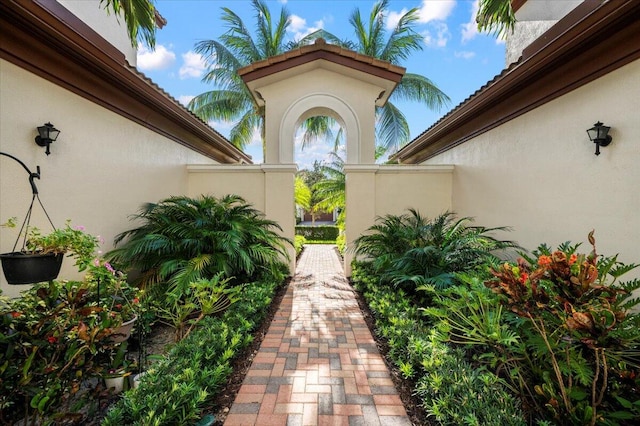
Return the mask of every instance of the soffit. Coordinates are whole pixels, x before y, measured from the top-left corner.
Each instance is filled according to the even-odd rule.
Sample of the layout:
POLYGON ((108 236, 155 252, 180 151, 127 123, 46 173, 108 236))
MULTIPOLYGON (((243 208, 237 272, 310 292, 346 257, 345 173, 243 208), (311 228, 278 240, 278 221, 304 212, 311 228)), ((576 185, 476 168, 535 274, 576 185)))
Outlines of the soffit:
POLYGON ((386 102, 405 72, 405 68, 371 57, 327 43, 322 39, 318 39, 314 44, 301 47, 251 64, 238 70, 239 75, 250 90, 256 102, 260 105, 264 105, 264 101, 258 93, 257 89, 318 68, 322 68, 381 87, 384 91, 375 104, 381 106, 386 102))
POLYGON ((640 58, 640 2, 636 0, 624 0, 603 3, 596 1, 587 0, 552 27, 525 50, 519 62, 513 64, 460 104, 393 156, 391 160, 413 164, 422 162, 469 140, 592 81, 635 60, 640 58))
POLYGON ((0 57, 75 93, 174 141, 221 163, 251 163, 251 158, 233 146, 227 139, 211 128, 147 78, 128 65, 123 54, 55 0, 19 0, 0 3, 0 57))

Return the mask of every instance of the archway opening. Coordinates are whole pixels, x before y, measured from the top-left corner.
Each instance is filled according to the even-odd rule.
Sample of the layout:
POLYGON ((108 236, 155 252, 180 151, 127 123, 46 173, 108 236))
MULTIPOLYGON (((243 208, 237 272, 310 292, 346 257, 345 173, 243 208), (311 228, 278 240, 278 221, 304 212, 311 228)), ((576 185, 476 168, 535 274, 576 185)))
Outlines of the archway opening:
POLYGON ((346 155, 346 134, 344 122, 333 110, 321 107, 311 109, 302 114, 297 121, 293 144, 293 159, 298 168, 295 176, 294 195, 296 214, 296 231, 297 249, 303 243, 325 243, 336 244, 342 252, 345 247, 345 235, 346 199, 345 195, 346 185, 344 166, 346 155))

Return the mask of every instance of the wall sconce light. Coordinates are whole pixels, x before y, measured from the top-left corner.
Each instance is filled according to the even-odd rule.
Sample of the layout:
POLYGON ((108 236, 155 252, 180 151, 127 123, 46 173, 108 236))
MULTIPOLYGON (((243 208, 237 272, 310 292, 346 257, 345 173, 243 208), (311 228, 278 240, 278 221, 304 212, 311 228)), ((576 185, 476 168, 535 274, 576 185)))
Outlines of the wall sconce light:
POLYGON ((612 141, 612 137, 608 133, 611 127, 605 126, 599 120, 593 127, 587 130, 588 135, 591 141, 592 141, 596 144, 596 148, 595 155, 600 155, 600 147, 605 147, 609 145, 612 141))
POLYGON ((46 123, 45 125, 37 127, 37 130, 39 134, 35 139, 35 142, 40 146, 46 146, 46 155, 50 155, 50 144, 54 142, 57 138, 60 132, 50 123, 46 123))

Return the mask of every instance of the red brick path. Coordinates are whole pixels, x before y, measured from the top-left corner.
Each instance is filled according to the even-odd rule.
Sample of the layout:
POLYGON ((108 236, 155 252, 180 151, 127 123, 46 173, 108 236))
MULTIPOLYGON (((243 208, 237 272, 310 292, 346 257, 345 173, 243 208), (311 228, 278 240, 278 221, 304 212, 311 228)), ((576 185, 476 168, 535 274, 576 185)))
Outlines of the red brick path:
POLYGON ((400 426, 411 425, 382 358, 368 329, 353 293, 345 278, 340 261, 333 245, 307 245, 298 263, 296 274, 277 312, 225 421, 225 426, 248 425, 360 425, 375 426, 396 425, 400 426))

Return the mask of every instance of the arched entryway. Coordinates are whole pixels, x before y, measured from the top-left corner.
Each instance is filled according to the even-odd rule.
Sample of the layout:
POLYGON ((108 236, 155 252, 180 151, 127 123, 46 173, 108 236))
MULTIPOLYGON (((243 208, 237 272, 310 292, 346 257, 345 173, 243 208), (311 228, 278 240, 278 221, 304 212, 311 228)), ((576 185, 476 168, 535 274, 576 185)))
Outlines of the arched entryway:
MULTIPOLYGON (((342 125, 346 136, 346 182, 347 212, 346 233, 348 243, 373 223, 375 191, 375 108, 385 103, 404 73, 404 69, 324 42, 320 40, 313 44, 251 65, 238 71, 240 75, 252 94, 256 103, 265 109, 265 163, 262 167, 265 172, 265 215, 281 224, 285 236, 293 238, 295 230, 294 206, 292 196, 296 166, 294 162, 294 147, 295 131, 304 120, 311 116, 324 115, 334 118, 342 125)), ((345 267, 348 273, 351 255, 345 256, 345 267)), ((292 262, 291 266, 292 272, 296 264, 292 262)))

